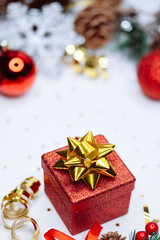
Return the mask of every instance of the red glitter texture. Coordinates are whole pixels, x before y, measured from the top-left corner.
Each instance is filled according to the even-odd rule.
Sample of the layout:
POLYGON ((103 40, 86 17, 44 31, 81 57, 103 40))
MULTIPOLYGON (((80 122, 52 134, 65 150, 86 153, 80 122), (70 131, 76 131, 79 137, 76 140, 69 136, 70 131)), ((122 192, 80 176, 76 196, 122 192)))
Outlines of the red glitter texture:
MULTIPOLYGON (((54 206, 70 232, 73 235, 81 232, 90 228, 95 221, 99 222, 101 224, 108 221, 123 215, 127 213, 128 211, 131 194, 131 192, 134 188, 135 182, 135 178, 122 161, 115 151, 108 157, 115 170, 117 174, 116 178, 111 178, 101 175, 100 179, 97 186, 95 190, 90 189, 81 181, 76 182, 72 182, 68 171, 56 170, 52 168, 53 166, 59 158, 58 153, 57 155, 55 150, 51 152, 47 153, 42 156, 42 166, 44 170, 44 175, 45 191, 54 206)), ((99 135, 95 137, 96 143, 108 143, 108 142, 103 135, 99 135)))
POLYGON ((149 97, 155 99, 160 99, 160 50, 157 50, 150 53, 141 59, 141 60, 138 67, 138 79, 141 87, 144 93, 149 97))

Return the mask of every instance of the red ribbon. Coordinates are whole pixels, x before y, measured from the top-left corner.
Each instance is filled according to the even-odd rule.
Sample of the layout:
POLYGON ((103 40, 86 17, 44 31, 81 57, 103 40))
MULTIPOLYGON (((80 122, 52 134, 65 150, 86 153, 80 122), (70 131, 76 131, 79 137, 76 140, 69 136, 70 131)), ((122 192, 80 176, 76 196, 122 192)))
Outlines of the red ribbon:
MULTIPOLYGON (((56 237, 59 240, 75 240, 75 239, 71 237, 66 234, 55 229, 53 229, 49 230, 46 234, 45 232, 44 237, 46 240, 55 240, 56 237)), ((85 240, 98 240, 99 235, 102 229, 101 225, 99 223, 95 222, 92 226, 90 230, 87 235, 85 240)))
POLYGON ((99 235, 101 231, 103 228, 99 223, 95 222, 92 226, 90 230, 87 235, 85 240, 98 240, 99 235))

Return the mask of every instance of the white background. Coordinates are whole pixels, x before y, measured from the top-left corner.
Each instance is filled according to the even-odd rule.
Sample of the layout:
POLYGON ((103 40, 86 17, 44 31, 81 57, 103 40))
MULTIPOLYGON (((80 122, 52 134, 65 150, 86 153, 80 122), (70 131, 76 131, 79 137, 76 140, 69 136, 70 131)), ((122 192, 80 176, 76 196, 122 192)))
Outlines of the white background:
MULTIPOLYGON (((77 76, 70 67, 61 67, 62 74, 60 78, 52 81, 42 74, 40 69, 34 85, 27 94, 19 98, 8 98, 0 95, 0 198, 11 191, 15 186, 27 177, 32 176, 36 177, 41 181, 42 185, 36 198, 30 202, 30 207, 29 216, 33 217, 39 224, 41 231, 41 235, 40 239, 44 239, 43 234, 51 228, 55 228, 70 235, 70 234, 48 199, 44 192, 43 179, 43 171, 41 168, 41 155, 44 153, 66 145, 66 140, 67 136, 83 136, 87 131, 92 130, 93 134, 103 134, 111 143, 115 143, 117 152, 135 176, 137 180, 135 189, 132 195, 130 207, 128 214, 104 224, 102 233, 118 230, 123 236, 128 236, 131 231, 136 230, 144 230, 143 204, 148 203, 152 217, 153 218, 157 217, 160 213, 160 209, 159 205, 160 199, 159 185, 160 181, 160 102, 151 100, 144 96, 137 81, 136 68, 136 63, 128 59, 121 53, 109 53, 108 57, 110 64, 108 71, 108 81, 100 78, 95 80, 87 78, 85 75, 77 76), (52 208, 49 213, 46 208, 52 208), (120 223, 119 228, 114 224, 120 223)), ((148 12, 155 12, 160 6, 159 0, 150 1, 148 0, 125 1, 133 5, 138 9, 148 12)), ((11 239, 10 234, 10 230, 5 229, 0 219, 0 239, 6 240, 11 239)), ((21 239, 31 239, 31 232, 20 232, 21 239)), ((76 240, 85 239, 87 231, 75 236, 76 240)))

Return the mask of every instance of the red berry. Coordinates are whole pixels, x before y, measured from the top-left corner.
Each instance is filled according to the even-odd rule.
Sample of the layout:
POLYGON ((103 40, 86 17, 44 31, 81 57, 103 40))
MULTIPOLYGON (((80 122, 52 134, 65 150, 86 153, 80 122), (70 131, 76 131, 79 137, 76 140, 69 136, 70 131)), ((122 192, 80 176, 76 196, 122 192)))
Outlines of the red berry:
POLYGON ((143 231, 140 231, 136 233, 135 240, 147 240, 148 239, 148 235, 147 232, 143 231))
POLYGON ((158 225, 154 222, 149 222, 146 226, 145 228, 147 233, 150 235, 154 234, 158 232, 158 225))
POLYGON ((156 50, 151 52, 142 58, 139 64, 138 69, 138 77, 139 83, 144 93, 149 97, 155 99, 160 100, 160 50, 156 50))

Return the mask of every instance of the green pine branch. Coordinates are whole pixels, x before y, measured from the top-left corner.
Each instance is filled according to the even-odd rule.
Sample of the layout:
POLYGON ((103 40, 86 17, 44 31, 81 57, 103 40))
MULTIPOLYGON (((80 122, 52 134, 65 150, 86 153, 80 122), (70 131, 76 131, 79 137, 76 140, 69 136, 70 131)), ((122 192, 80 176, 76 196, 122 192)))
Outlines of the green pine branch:
POLYGON ((148 51, 148 47, 147 38, 146 34, 142 27, 134 20, 129 20, 132 27, 132 30, 130 31, 125 31, 124 28, 123 30, 119 24, 119 32, 117 35, 117 39, 118 47, 116 47, 120 50, 123 50, 128 49, 130 54, 129 55, 133 58, 140 58, 148 51))

